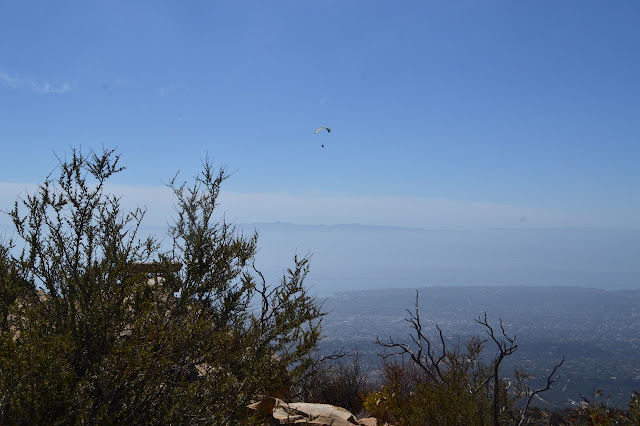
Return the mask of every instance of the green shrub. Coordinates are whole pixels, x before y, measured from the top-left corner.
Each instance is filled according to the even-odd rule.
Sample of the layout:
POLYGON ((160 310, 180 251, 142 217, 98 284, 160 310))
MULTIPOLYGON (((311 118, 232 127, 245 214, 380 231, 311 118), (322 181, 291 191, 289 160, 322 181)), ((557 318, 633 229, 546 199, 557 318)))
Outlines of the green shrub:
MULTIPOLYGON (((380 391, 370 394, 365 401, 365 408, 381 420, 400 425, 493 425, 492 409, 493 401, 492 389, 488 379, 486 366, 482 361, 481 356, 484 342, 477 337, 468 341, 463 351, 458 348, 446 353, 441 366, 441 373, 438 380, 433 380, 411 361, 404 357, 399 360, 386 360, 383 364, 383 385, 380 391)), ((504 382, 500 382, 499 390, 501 409, 504 417, 512 405, 512 401, 507 395, 504 382)))
POLYGON ((422 325, 419 308, 419 297, 416 293, 415 311, 408 311, 410 317, 406 320, 411 326, 410 340, 414 344, 398 343, 391 339, 385 343, 378 339, 377 343, 390 353, 383 354, 383 381, 381 390, 371 394, 365 399, 365 408, 375 416, 392 423, 403 425, 472 425, 524 424, 530 420, 527 414, 530 402, 535 395, 547 391, 557 379, 556 374, 564 359, 548 374, 546 387, 534 390, 529 387, 527 380, 529 376, 520 370, 515 371, 517 380, 514 386, 501 378, 502 361, 517 350, 516 338, 507 334, 500 319, 499 330, 490 324, 486 315, 475 320, 486 331, 487 339, 476 336, 467 341, 463 348, 459 345, 450 348, 440 327, 436 325, 439 338, 437 342, 429 339, 422 325), (493 355, 484 355, 486 342, 495 349, 493 355), (515 408, 515 401, 525 398, 524 408, 515 408))
POLYGON ((157 240, 137 238, 145 211, 123 212, 118 196, 107 194, 104 187, 109 178, 122 170, 114 151, 85 155, 73 149, 69 161, 60 161, 58 179, 47 178, 36 192, 17 202, 10 213, 22 250, 20 256, 11 256, 10 241, 0 249, 0 421, 9 424, 131 424, 135 423, 216 424, 238 422, 246 403, 289 385, 312 364, 311 355, 319 338, 321 313, 315 299, 309 295, 303 284, 309 267, 307 258, 297 259, 279 283, 268 285, 253 263, 257 247, 257 234, 246 235, 215 216, 220 186, 227 177, 225 170, 214 171, 208 160, 192 185, 169 183, 176 198, 176 220, 167 231, 173 247, 161 252, 157 240))
POLYGON ((623 425, 635 426, 640 424, 640 394, 635 390, 629 400, 628 409, 624 411, 609 405, 609 396, 605 396, 603 390, 597 389, 591 399, 583 396, 583 405, 569 420, 572 425, 604 426, 623 425))

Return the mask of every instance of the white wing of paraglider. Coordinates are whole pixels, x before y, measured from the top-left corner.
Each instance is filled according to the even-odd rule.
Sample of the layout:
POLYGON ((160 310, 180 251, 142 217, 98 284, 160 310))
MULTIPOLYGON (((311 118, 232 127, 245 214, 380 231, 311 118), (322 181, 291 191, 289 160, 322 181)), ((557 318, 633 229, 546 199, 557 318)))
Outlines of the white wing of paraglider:
POLYGON ((326 129, 329 134, 331 131, 332 130, 328 127, 320 127, 318 128, 314 131, 314 134, 317 134, 320 130, 325 129, 326 129))

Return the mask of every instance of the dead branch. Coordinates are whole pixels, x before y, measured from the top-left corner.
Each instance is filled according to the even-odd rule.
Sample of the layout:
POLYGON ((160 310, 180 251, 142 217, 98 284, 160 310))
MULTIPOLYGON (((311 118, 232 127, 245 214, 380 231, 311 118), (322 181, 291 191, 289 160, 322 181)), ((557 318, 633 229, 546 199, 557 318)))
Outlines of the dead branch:
POLYGON ((380 341, 379 337, 376 337, 376 343, 383 347, 393 349, 393 353, 380 355, 384 359, 394 356, 401 355, 408 355, 415 364, 434 382, 443 383, 445 382, 441 366, 445 362, 447 357, 446 344, 442 330, 436 325, 438 331, 441 344, 441 351, 437 354, 429 338, 423 332, 419 309, 419 291, 416 292, 415 312, 408 311, 410 318, 404 320, 409 322, 414 332, 410 334, 411 339, 417 348, 416 350, 412 350, 409 344, 403 344, 397 343, 390 337, 388 343, 380 341))
POLYGON ((557 364, 555 366, 547 378, 547 383, 545 387, 538 389, 534 391, 530 391, 530 389, 527 389, 528 398, 522 412, 520 421, 517 426, 525 425, 526 415, 531 402, 535 396, 551 389, 551 385, 557 381, 560 376, 554 377, 557 371, 563 364, 565 360, 564 355, 561 361, 557 364))
POLYGON ((493 328, 488 322, 487 315, 485 311, 483 320, 480 316, 475 321, 486 328, 487 333, 491 339, 496 345, 498 349, 498 353, 495 357, 492 363, 493 371, 492 376, 494 381, 493 396, 493 415, 494 425, 498 426, 499 422, 500 407, 499 404, 499 384, 500 386, 499 369, 504 358, 514 353, 517 349, 517 344, 515 344, 516 336, 511 337, 507 335, 504 328, 502 319, 500 317, 500 327, 503 340, 497 336, 496 336, 493 328))

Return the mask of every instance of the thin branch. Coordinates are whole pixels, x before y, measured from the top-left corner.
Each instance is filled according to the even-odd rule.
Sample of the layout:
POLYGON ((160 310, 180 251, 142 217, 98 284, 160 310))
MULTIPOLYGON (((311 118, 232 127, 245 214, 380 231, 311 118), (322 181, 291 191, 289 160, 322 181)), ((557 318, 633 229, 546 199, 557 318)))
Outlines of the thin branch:
POLYGON ((554 378, 554 376, 559 368, 562 366, 565 360, 564 355, 561 361, 557 364, 555 366, 547 378, 547 383, 545 387, 536 390, 530 393, 528 397, 524 408, 523 409, 520 421, 518 426, 522 426, 524 424, 529 407, 532 400, 535 396, 551 389, 551 385, 556 382, 559 378, 559 376, 554 378))

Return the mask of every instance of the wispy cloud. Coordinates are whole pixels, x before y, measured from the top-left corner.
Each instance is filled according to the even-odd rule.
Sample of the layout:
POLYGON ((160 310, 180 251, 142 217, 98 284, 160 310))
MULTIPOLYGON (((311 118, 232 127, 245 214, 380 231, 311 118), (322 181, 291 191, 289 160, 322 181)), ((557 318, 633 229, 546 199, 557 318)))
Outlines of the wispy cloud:
POLYGON ((70 84, 66 83, 57 85, 46 82, 38 82, 33 80, 17 77, 6 72, 0 72, 0 80, 4 86, 13 89, 34 91, 33 92, 45 94, 62 94, 71 90, 70 84))

